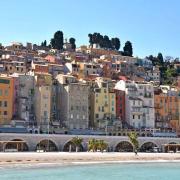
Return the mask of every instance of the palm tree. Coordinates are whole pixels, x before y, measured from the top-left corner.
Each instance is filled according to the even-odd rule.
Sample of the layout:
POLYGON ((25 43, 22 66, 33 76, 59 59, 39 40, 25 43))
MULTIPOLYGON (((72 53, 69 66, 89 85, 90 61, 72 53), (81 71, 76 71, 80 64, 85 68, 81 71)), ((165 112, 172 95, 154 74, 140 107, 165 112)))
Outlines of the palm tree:
POLYGON ((97 141, 98 145, 98 149, 103 153, 103 151, 107 149, 108 145, 104 140, 99 140, 97 141))
POLYGON ((76 151, 77 153, 82 143, 83 139, 84 138, 77 137, 73 137, 71 141, 75 146, 76 147, 76 151))
POLYGON ((88 151, 92 150, 93 152, 97 151, 98 146, 97 148, 98 143, 97 145, 97 140, 93 138, 89 140, 88 143, 88 151))
POLYGON ((137 155, 137 153, 139 146, 138 137, 137 133, 133 132, 129 132, 131 133, 128 133, 128 136, 130 141, 133 146, 133 150, 137 155))

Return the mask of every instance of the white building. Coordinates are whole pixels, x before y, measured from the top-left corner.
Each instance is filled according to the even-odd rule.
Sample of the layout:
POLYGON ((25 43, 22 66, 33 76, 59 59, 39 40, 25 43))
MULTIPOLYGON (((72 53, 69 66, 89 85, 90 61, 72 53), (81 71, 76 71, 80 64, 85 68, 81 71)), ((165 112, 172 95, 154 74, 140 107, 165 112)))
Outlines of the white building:
POLYGON ((129 125, 135 128, 154 128, 155 119, 154 116, 154 89, 152 84, 151 83, 141 82, 125 81, 121 80, 116 84, 115 89, 119 89, 120 90, 125 91, 125 104, 126 120, 129 125))
POLYGON ((147 80, 149 81, 153 81, 158 84, 160 83, 160 71, 158 67, 153 67, 152 70, 147 71, 147 80))

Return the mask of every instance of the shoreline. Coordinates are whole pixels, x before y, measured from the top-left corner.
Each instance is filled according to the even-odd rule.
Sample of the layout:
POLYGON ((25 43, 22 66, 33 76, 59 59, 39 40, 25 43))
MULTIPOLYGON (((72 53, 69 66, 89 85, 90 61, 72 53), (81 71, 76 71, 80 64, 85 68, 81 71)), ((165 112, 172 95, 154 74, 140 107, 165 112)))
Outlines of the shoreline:
POLYGON ((178 153, 139 153, 136 157, 134 153, 120 153, 116 152, 110 153, 104 153, 94 152, 96 153, 88 152, 80 152, 76 153, 62 152, 56 152, 58 153, 51 152, 41 153, 33 152, 29 152, 25 153, 23 152, 20 152, 16 153, 0 153, 0 168, 11 167, 37 167, 35 166, 42 167, 68 166, 85 165, 106 164, 119 164, 124 163, 122 164, 135 163, 180 163, 180 154, 178 153))
POLYGON ((81 162, 63 163, 34 163, 30 164, 22 163, 2 164, 0 166, 0 170, 3 169, 9 168, 10 169, 15 169, 13 168, 22 169, 27 169, 44 168, 51 168, 66 167, 83 166, 83 165, 87 166, 100 165, 105 165, 122 164, 126 165, 131 164, 149 164, 160 163, 158 164, 167 163, 180 163, 180 160, 159 160, 155 161, 155 160, 153 161, 105 161, 97 162, 99 161, 93 162, 81 162))

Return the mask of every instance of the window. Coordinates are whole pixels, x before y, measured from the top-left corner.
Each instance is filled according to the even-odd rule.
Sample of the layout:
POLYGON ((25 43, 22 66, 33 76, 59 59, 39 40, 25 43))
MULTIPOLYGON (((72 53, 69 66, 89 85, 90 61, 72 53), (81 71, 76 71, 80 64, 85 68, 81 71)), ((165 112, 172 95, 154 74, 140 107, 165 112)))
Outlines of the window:
POLYGON ((10 82, 10 80, 2 79, 0 79, 0 83, 5 84, 9 84, 10 82))
POLYGON ((112 111, 114 111, 114 108, 112 106, 112 111))
POLYGON ((138 101, 138 105, 140 105, 140 101, 138 101))
POLYGON ((2 101, 0 101, 0 107, 2 107, 2 101))
POLYGON ((133 105, 135 105, 135 100, 133 100, 133 105))
POLYGON ((7 107, 7 101, 4 101, 4 107, 7 107))
POLYGON ((133 119, 135 119, 135 115, 133 115, 133 119))
POLYGON ((140 119, 140 115, 138 115, 138 119, 140 119))
POLYGON ((5 96, 8 96, 8 90, 6 89, 4 93, 5 93, 5 96))
POLYGON ((47 113, 48 115, 47 111, 44 111, 44 116, 47 117, 47 113))
POLYGON ((0 89, 0 96, 2 96, 2 89, 0 89))
POLYGON ((102 105, 102 112, 104 112, 104 107, 102 105))
POLYGON ((96 114, 96 118, 99 118, 99 114, 96 114))
POLYGON ((4 115, 7 115, 8 114, 7 111, 4 111, 4 115))
POLYGON ((149 100, 149 106, 152 106, 152 100, 149 100))

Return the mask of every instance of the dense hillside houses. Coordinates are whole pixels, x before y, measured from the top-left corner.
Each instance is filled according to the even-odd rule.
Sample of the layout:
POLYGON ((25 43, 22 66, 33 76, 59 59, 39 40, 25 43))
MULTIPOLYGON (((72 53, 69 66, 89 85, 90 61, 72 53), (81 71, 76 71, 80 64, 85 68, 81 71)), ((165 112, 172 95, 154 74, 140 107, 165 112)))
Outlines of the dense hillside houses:
POLYGON ((1 48, 0 55, 0 132, 16 132, 39 133, 78 133, 89 134, 89 133, 110 135, 117 134, 121 135, 129 130, 139 131, 139 135, 146 131, 150 132, 149 136, 153 136, 153 132, 172 132, 179 136, 180 134, 180 100, 179 61, 171 62, 160 61, 160 55, 156 58, 151 56, 143 58, 133 57, 131 53, 119 51, 118 44, 110 47, 103 47, 106 45, 90 42, 89 46, 76 47, 73 41, 67 43, 67 39, 60 48, 53 44, 49 46, 42 44, 40 46, 29 43, 25 45, 21 43, 15 42, 8 46, 1 48))

